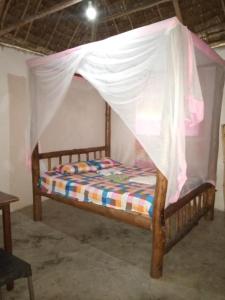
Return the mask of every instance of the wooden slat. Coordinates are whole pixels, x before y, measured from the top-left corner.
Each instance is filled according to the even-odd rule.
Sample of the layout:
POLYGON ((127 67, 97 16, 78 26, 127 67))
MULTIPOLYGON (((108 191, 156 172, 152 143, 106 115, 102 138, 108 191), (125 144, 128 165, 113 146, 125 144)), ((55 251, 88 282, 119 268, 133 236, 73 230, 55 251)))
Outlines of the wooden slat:
POLYGON ((133 9, 129 10, 125 12, 119 13, 106 17, 99 19, 98 21, 99 25, 100 23, 104 23, 112 20, 115 19, 130 15, 137 12, 149 9, 161 4, 167 3, 173 1, 171 0, 162 0, 160 1, 155 1, 157 2, 147 4, 137 8, 137 7, 133 9))
POLYGON ((105 150, 105 146, 103 146, 99 147, 86 148, 76 149, 66 150, 50 152, 42 153, 39 154, 39 159, 53 158, 53 157, 66 156, 78 154, 78 155, 92 152, 97 151, 103 151, 105 150))
POLYGON ((1 0, 0 3, 0 20, 1 20, 3 12, 4 12, 4 8, 6 3, 6 0, 1 0))
POLYGON ((177 233, 179 230, 179 211, 178 211, 176 212, 175 213, 175 229, 177 233))
POLYGON ((203 184, 189 193, 183 197, 179 199, 180 200, 173 204, 170 204, 165 210, 165 218, 167 218, 173 214, 173 213, 181 208, 189 202, 198 195, 204 191, 213 187, 213 185, 209 183, 205 183, 203 184))
POLYGON ((194 206, 193 207, 194 211, 194 215, 196 215, 197 211, 197 200, 195 196, 194 199, 194 206))
POLYGON ((3 9, 2 13, 1 20, 0 28, 2 28, 4 24, 5 19, 7 15, 7 13, 11 4, 12 0, 8 0, 6 4, 5 5, 3 4, 4 11, 3 9))
POLYGON ((34 21, 45 17, 55 13, 73 5, 74 5, 82 1, 83 0, 68 0, 66 1, 62 1, 62 2, 57 4, 38 13, 31 16, 29 16, 23 20, 21 20, 1 30, 0 31, 0 36, 1 36, 27 24, 34 21))
POLYGON ((51 158, 48 158, 48 171, 52 170, 51 169, 51 158))
MULTIPOLYGON (((21 17, 21 20, 23 20, 27 12, 28 8, 30 4, 30 0, 27 0, 27 2, 21 17)), ((16 36, 19 31, 19 27, 15 30, 14 37, 16 37, 16 36)))
POLYGON ((191 223, 186 224, 176 235, 174 239, 170 240, 167 244, 165 249, 165 253, 166 253, 178 242, 184 237, 186 236, 188 232, 190 232, 192 228, 193 228, 198 224, 198 220, 204 215, 204 212, 201 213, 201 214, 194 217, 191 223))
POLYGON ((198 212, 201 211, 201 205, 202 199, 202 195, 201 193, 198 197, 198 207, 197 205, 198 212))
POLYGON ((71 47, 72 45, 72 43, 80 27, 81 23, 80 21, 75 28, 73 33, 71 37, 67 46, 67 49, 71 47))
POLYGON ((55 24, 55 25, 53 29, 49 39, 48 39, 46 44, 45 47, 46 48, 48 48, 49 44, 50 44, 55 33, 59 24, 60 24, 61 19, 63 15, 63 10, 60 11, 62 12, 60 12, 55 24))
MULTIPOLYGON (((27 30, 26 35, 24 39, 24 42, 26 42, 29 36, 33 23, 33 22, 34 21, 30 22, 27 30)), ((38 0, 37 3, 35 10, 35 14, 38 12, 42 2, 42 0, 38 0)))

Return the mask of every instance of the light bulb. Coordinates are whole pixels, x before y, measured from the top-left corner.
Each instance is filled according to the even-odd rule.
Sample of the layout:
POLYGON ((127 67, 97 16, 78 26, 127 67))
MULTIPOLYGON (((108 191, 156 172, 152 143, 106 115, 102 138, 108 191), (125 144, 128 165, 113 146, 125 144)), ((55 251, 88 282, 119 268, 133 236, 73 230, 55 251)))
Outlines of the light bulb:
POLYGON ((92 2, 88 2, 88 7, 86 11, 86 15, 89 20, 93 20, 95 19, 97 15, 97 11, 96 10, 94 6, 93 8, 92 2))

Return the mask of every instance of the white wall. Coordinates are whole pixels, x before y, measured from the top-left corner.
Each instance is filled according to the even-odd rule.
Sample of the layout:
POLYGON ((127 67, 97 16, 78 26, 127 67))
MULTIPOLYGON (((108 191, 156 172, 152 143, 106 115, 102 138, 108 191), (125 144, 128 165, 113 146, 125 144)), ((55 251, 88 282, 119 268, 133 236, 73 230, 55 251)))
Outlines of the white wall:
MULTIPOLYGON (((217 185, 216 204, 215 203, 217 209, 218 208, 220 210, 225 210, 225 200, 223 196, 223 167, 224 169, 223 162, 223 152, 222 145, 221 132, 220 132, 219 151, 218 157, 217 172, 217 185)), ((223 124, 225 123, 225 90, 224 88, 222 107, 221 114, 220 123, 223 124)), ((223 47, 215 49, 218 54, 224 59, 225 59, 225 47, 223 47)))
POLYGON ((22 123, 27 121, 28 98, 27 95, 27 81, 26 81, 20 85, 14 85, 12 78, 28 78, 27 73, 26 60, 34 56, 34 55, 5 47, 1 47, 0 50, 0 167, 0 190, 2 191, 14 193, 22 199, 19 203, 14 203, 12 208, 19 207, 22 205, 30 203, 31 183, 30 177, 25 170, 24 163, 21 171, 21 163, 17 163, 24 159, 25 154, 23 149, 21 153, 21 144, 24 139, 25 132, 22 123), (23 187, 18 188, 15 187, 15 176, 23 181, 23 187), (14 137, 17 138, 18 144, 16 144, 16 140, 12 140, 11 132, 12 128, 16 131, 14 137), (14 95, 15 102, 10 103, 10 99, 14 95), (27 188, 23 188, 27 185, 29 191, 27 196, 27 188), (18 150, 17 155, 15 150, 18 150))

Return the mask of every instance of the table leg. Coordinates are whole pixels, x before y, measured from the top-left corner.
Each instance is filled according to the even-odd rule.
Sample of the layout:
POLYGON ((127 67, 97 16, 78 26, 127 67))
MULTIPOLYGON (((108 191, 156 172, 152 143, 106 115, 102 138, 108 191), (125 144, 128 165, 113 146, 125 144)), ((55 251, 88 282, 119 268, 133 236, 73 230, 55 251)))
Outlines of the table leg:
MULTIPOLYGON (((2 207, 3 216, 2 214, 3 224, 4 244, 4 247, 5 251, 11 254, 12 252, 12 245, 11 228, 11 223, 10 212, 10 208, 9 204, 2 207)), ((12 290, 13 288, 13 281, 7 284, 7 290, 12 290)))
POLYGON ((4 243, 4 247, 5 251, 6 251, 11 254, 12 252, 12 247, 11 230, 10 212, 10 208, 9 205, 5 205, 7 206, 2 207, 3 215, 3 225, 4 243))

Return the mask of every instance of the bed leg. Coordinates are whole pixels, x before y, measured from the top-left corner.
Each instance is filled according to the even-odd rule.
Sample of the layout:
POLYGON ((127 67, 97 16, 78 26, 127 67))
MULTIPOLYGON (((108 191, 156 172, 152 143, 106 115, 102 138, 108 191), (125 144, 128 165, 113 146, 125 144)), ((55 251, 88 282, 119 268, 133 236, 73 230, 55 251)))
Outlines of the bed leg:
POLYGON ((164 210, 167 187, 167 180, 163 174, 158 170, 157 175, 157 179, 155 195, 154 207, 152 225, 152 248, 151 269, 150 274, 152 278, 161 278, 163 271, 163 259, 165 252, 166 233, 165 226, 164 210))
POLYGON ((165 243, 166 239, 165 232, 165 228, 160 226, 159 228, 153 228, 152 247, 151 267, 151 271, 150 273, 151 277, 156 279, 162 277, 163 271, 163 261, 165 250, 165 243))
POLYGON ((33 197, 33 217, 34 221, 41 221, 42 219, 42 205, 41 196, 37 194, 34 194, 33 197))

